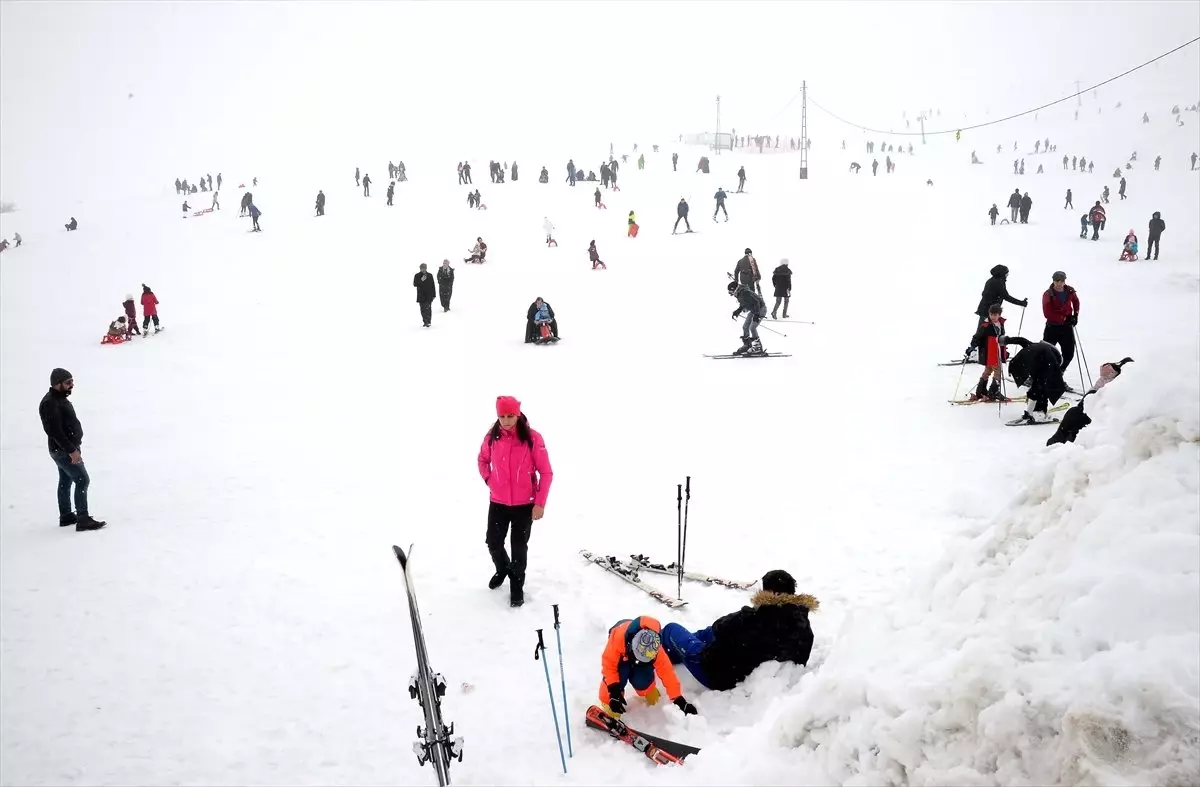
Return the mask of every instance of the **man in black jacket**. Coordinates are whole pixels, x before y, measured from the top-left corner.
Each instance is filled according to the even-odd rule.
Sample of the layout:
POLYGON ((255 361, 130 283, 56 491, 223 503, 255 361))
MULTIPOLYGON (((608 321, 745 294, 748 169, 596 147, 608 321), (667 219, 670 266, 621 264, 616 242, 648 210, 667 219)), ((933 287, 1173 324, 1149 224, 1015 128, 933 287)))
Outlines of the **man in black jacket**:
POLYGON ((687 232, 691 232, 690 223, 688 220, 689 206, 685 199, 682 196, 677 206, 677 219, 674 225, 672 234, 675 234, 680 221, 684 221, 687 232))
POLYGON ((57 495, 60 514, 60 527, 75 524, 77 531, 97 530, 105 526, 105 522, 93 519, 89 513, 87 493, 90 480, 81 456, 82 427, 68 398, 73 390, 73 375, 64 369, 56 368, 51 373, 50 388, 39 404, 39 415, 48 440, 50 456, 58 468, 59 481, 57 495), (75 514, 71 509, 71 488, 74 484, 75 514))
POLYGON ((1021 200, 1020 189, 1015 189, 1013 194, 1011 195, 1007 204, 1011 211, 1010 220, 1011 223, 1017 223, 1021 200))
POLYGON ((1057 403, 1067 389, 1062 376, 1062 356, 1055 346, 1044 341, 1034 342, 1019 336, 1003 336, 998 339, 1001 345, 1018 345, 1023 348, 1009 362, 1009 371, 1017 387, 1028 387, 1027 408, 1018 422, 1028 424, 1045 423, 1049 421, 1048 410, 1049 404, 1057 403))
POLYGON ((781 302, 783 306, 783 319, 788 319, 788 310, 790 301, 792 272, 787 259, 781 259, 781 264, 773 271, 772 282, 774 289, 775 303, 771 313, 772 319, 778 319, 777 315, 781 302))
POLYGON ((975 313, 977 319, 973 320, 972 336, 982 322, 988 319, 989 308, 993 305, 1004 301, 1024 307, 1028 306, 1028 299, 1017 300, 1007 292, 1006 280, 1009 274, 1009 269, 1003 265, 996 265, 990 271, 991 277, 985 284, 982 291, 980 300, 975 313))
POLYGON ((1149 231, 1147 244, 1144 259, 1151 259, 1150 253, 1152 248, 1154 252, 1153 260, 1157 260, 1159 251, 1160 239, 1162 233, 1166 227, 1165 223, 1161 218, 1161 212, 1154 212, 1149 223, 1149 231))
POLYGON ((807 617, 820 606, 817 598, 804 594, 796 594, 796 582, 786 571, 774 570, 763 576, 763 589, 753 595, 750 606, 720 618, 707 628, 693 633, 677 623, 670 623, 662 628, 661 642, 673 664, 683 663, 699 683, 712 690, 729 690, 744 680, 763 662, 775 660, 807 665, 814 637, 807 617))
POLYGON ((454 271, 448 259, 444 259, 437 273, 437 280, 440 300, 445 313, 450 310, 450 302, 452 294, 454 279, 454 271))
POLYGON ((427 272, 427 264, 421 263, 419 272, 414 276, 413 285, 417 291, 416 299, 419 305, 424 327, 430 327, 432 313, 431 304, 436 296, 434 277, 427 272))

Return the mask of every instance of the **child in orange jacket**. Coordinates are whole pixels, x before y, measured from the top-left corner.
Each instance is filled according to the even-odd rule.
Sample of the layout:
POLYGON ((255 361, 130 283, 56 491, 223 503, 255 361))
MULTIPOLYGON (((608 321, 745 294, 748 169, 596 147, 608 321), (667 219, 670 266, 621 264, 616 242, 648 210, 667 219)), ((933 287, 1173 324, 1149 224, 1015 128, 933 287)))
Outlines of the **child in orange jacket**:
POLYGON ((668 697, 685 715, 696 714, 696 708, 682 696, 680 684, 669 657, 661 645, 661 624, 655 619, 644 615, 631 620, 622 620, 612 627, 602 658, 602 681, 599 691, 601 704, 616 717, 622 715, 628 708, 623 694, 626 683, 632 684, 637 694, 653 706, 660 697, 655 678, 662 681, 668 697))

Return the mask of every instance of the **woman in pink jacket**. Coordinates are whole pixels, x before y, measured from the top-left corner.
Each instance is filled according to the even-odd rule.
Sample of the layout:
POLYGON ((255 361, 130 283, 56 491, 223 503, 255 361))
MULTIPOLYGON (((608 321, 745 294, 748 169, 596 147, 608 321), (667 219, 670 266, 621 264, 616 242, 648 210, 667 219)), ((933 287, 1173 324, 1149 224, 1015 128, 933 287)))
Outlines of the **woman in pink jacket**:
POLYGON ((496 570, 489 583, 489 589, 497 589, 507 577, 510 581, 510 602, 513 607, 522 606, 528 544, 533 521, 542 518, 553 474, 547 450, 541 435, 529 427, 527 417, 520 411, 520 402, 512 396, 499 396, 496 401, 497 420, 484 439, 477 459, 480 475, 489 487, 490 497, 486 542, 496 570), (505 549, 505 540, 511 527, 511 560, 505 549))

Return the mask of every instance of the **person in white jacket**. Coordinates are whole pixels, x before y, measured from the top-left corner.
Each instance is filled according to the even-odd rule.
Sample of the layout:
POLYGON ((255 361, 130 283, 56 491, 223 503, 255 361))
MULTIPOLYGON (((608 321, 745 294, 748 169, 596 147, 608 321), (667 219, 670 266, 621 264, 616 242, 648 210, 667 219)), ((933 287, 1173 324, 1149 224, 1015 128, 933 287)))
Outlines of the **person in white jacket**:
POLYGON ((546 244, 557 246, 557 244, 553 237, 553 233, 555 228, 554 224, 546 217, 544 217, 543 228, 546 235, 546 244))

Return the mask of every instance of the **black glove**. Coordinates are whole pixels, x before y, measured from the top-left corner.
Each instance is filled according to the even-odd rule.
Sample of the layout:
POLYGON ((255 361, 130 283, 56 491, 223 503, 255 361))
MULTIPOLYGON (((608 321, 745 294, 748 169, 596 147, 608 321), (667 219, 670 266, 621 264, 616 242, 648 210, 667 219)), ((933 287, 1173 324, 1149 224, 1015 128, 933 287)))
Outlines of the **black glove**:
POLYGON ((1078 315, 1074 314, 1069 316, 1066 321, 1068 325, 1073 327, 1077 325, 1078 321, 1078 315))
POLYGON ((731 316, 732 321, 733 320, 737 320, 739 317, 741 313, 741 309, 739 308, 734 311, 731 316))
POLYGON ((1024 298, 1020 303, 1020 305, 1024 308, 1028 306, 1028 298, 1024 298))
POLYGON ((623 695, 623 690, 620 684, 615 683, 609 685, 607 688, 610 696, 608 705, 611 711, 615 714, 621 714, 625 713, 627 709, 627 705, 623 695))
POLYGON ((998 344, 1002 346, 1007 346, 1009 343, 1009 338, 1011 337, 1005 336, 999 336, 998 339, 998 344))
POLYGON ((673 701, 674 705, 682 711, 686 715, 697 715, 697 708, 682 696, 677 698, 673 701))

